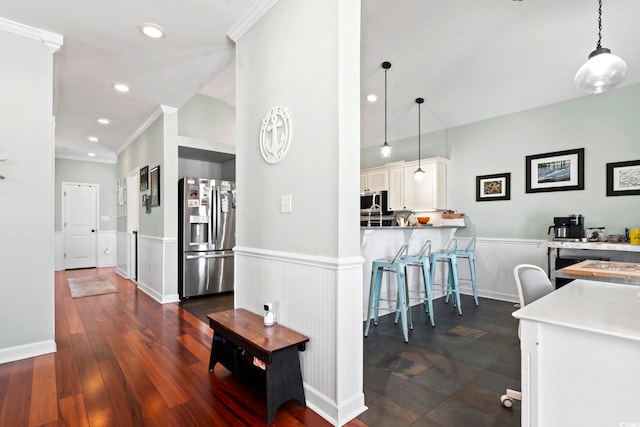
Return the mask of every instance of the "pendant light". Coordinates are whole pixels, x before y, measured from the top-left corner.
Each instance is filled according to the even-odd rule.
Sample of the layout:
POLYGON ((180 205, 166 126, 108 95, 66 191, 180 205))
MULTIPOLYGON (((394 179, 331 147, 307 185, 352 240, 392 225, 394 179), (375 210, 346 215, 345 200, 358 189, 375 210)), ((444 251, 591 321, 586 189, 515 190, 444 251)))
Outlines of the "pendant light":
POLYGON ((384 93, 385 97, 384 102, 384 127, 385 131, 384 144, 380 146, 380 153, 381 157, 385 158, 391 156, 392 147, 388 144, 387 139, 387 72, 390 67, 391 69, 391 62, 385 61, 381 65, 384 70, 385 76, 385 82, 384 93))
POLYGON ((602 0, 598 0, 599 5, 598 12, 598 39, 596 49, 588 55, 588 60, 577 72, 574 79, 574 83, 579 90, 586 93, 595 94, 603 92, 618 85, 624 80, 627 69, 627 65, 622 59, 611 53, 610 49, 601 47, 602 13, 602 0))
POLYGON ((424 176, 424 171, 420 168, 421 150, 420 138, 421 132, 421 105, 425 100, 422 98, 416 98, 415 102, 418 104, 418 163, 418 169, 414 173, 414 179, 419 182, 423 180, 424 176))

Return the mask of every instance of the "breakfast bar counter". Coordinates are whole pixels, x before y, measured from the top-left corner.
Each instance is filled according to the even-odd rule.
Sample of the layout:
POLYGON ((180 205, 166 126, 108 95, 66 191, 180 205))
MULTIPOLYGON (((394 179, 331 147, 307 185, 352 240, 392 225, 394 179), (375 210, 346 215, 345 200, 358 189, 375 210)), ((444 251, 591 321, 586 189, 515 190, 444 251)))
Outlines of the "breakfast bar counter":
MULTIPOLYGON (((443 250, 455 235, 456 230, 465 227, 453 226, 412 226, 402 227, 398 226, 378 227, 363 227, 361 229, 361 255, 365 261, 363 267, 363 321, 366 317, 369 294, 369 288, 371 277, 372 261, 378 259, 392 259, 404 243, 408 244, 408 254, 417 254, 426 240, 431 240, 431 252, 443 250)), ((410 295, 416 299, 411 300, 412 305, 421 303, 421 299, 415 298, 423 288, 418 269, 408 269, 407 278, 410 295)), ((395 280, 393 273, 383 275, 383 281, 382 292, 390 292, 385 295, 381 294, 381 299, 395 299, 393 292, 396 286, 389 286, 389 279, 395 280)), ((395 305, 386 301, 381 301, 380 314, 382 315, 395 311, 395 305)))

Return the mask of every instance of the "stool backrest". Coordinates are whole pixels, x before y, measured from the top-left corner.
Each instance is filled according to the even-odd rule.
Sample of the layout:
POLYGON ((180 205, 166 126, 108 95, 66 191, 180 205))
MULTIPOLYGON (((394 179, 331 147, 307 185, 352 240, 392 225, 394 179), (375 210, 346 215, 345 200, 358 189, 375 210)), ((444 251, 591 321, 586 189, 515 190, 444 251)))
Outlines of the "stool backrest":
POLYGON ((446 248, 443 252, 448 254, 452 254, 456 252, 458 243, 457 239, 452 239, 449 243, 446 248))
POLYGON ((423 245, 419 252, 417 256, 420 257, 429 257, 431 250, 431 241, 429 240, 427 240, 423 245))
POLYGON ((476 240, 477 240, 476 237, 473 237, 469 242, 466 248, 465 247, 465 252, 472 252, 475 250, 476 240))
POLYGON ((539 266, 527 264, 521 264, 514 267, 513 271, 519 296, 520 304, 523 307, 553 291, 554 288, 543 269, 539 266))
POLYGON ((408 246, 410 245, 406 244, 403 244, 392 260, 393 263, 397 262, 400 257, 407 254, 408 246))

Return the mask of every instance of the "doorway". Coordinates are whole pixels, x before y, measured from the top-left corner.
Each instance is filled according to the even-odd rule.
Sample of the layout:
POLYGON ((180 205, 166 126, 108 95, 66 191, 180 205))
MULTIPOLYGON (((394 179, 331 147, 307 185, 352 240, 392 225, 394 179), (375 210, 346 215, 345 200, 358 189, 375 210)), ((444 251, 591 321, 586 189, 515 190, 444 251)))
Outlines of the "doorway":
POLYGON ((97 204, 98 184, 67 183, 63 182, 62 187, 63 200, 62 207, 62 217, 64 233, 64 269, 96 268, 97 264, 97 216, 98 208, 97 204))
POLYGON ((128 200, 127 207, 126 227, 127 229, 127 248, 128 252, 127 261, 127 277, 137 283, 138 261, 138 239, 139 217, 139 203, 140 197, 139 193, 140 189, 139 167, 128 173, 126 179, 126 191, 128 200))

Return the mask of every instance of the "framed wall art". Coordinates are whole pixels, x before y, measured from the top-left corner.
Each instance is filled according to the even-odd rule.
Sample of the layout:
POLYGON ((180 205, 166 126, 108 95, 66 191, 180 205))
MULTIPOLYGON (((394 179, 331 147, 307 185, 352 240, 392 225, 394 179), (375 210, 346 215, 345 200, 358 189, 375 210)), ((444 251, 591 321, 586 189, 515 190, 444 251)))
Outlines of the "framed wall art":
POLYGON ((150 188, 150 206, 153 207, 160 206, 160 168, 161 167, 157 166, 150 170, 149 176, 150 188))
POLYGON ((535 155, 526 156, 526 193, 578 190, 584 190, 584 148, 553 152, 535 155))
POLYGON ((476 201, 487 201, 510 200, 510 173, 501 173, 499 174, 476 176, 476 201))
POLYGON ((139 176, 140 182, 140 191, 147 191, 149 186, 148 175, 149 170, 148 166, 145 166, 140 169, 140 178, 139 176))
POLYGON ((640 160, 633 160, 635 161, 630 161, 611 163, 606 163, 606 180, 607 196, 640 195, 640 160))

